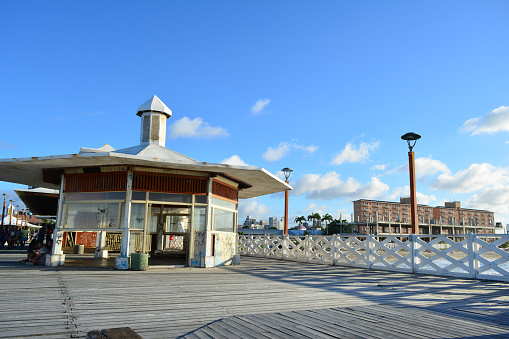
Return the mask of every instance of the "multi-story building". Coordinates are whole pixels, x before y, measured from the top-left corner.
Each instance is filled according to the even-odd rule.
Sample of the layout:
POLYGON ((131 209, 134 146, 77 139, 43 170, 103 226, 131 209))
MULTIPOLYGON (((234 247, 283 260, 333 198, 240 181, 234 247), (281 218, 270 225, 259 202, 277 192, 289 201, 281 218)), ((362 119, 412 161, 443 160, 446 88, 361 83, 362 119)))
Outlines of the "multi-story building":
MULTIPOLYGON (((418 233, 433 234, 458 234, 470 232, 475 233, 494 233, 495 222, 494 221, 494 212, 483 210, 467 209, 461 208, 460 202, 446 202, 444 206, 433 207, 425 205, 418 205, 418 222, 422 231, 418 233)), ((392 202, 362 199, 353 201, 354 207, 354 222, 359 223, 374 223, 384 225, 388 225, 388 233, 408 233, 408 226, 411 222, 410 209, 410 198, 400 198, 400 203, 392 202), (399 223, 399 227, 394 225, 399 223)))
POLYGON ((446 202, 444 207, 435 207, 433 210, 433 217, 437 222, 442 224, 459 225, 490 227, 494 227, 494 212, 482 210, 468 209, 461 208, 460 202, 446 202))
MULTIPOLYGON (((394 202, 381 201, 360 199, 360 200, 353 201, 354 207, 354 222, 360 222, 385 221, 390 222, 409 223, 411 222, 410 209, 410 203, 409 198, 400 198, 400 203, 394 202)), ((420 222, 427 223, 433 219, 433 208, 425 205, 418 205, 418 221, 420 222)))
POLYGON ((279 230, 279 226, 278 219, 277 217, 269 217, 269 221, 268 219, 269 225, 268 223, 269 228, 274 227, 278 228, 279 230))

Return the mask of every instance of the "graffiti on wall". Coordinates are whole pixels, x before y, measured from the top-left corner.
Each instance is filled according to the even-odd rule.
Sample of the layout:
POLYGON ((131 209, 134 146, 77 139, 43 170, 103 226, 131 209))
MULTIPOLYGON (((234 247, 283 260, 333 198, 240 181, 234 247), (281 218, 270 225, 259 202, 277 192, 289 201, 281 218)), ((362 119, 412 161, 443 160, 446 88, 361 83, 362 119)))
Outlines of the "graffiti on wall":
POLYGON ((215 236, 215 258, 214 258, 216 266, 232 264, 233 258, 235 254, 236 238, 236 233, 216 233, 215 236))
POLYGON ((206 251, 206 232, 196 231, 194 233, 194 250, 193 257, 191 260, 191 266, 194 267, 202 267, 202 264, 204 264, 205 257, 206 251))

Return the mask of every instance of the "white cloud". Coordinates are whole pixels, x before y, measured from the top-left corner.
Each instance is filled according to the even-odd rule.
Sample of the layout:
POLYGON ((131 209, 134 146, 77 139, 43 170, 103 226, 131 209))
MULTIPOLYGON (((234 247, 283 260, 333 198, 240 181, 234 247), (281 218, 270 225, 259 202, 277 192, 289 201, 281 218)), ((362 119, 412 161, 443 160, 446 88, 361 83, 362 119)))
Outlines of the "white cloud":
POLYGON ((262 155, 262 158, 269 162, 271 162, 276 161, 289 154, 290 149, 290 145, 289 144, 285 142, 281 142, 276 148, 269 147, 267 151, 262 155))
POLYGON ((483 189, 489 186, 504 185, 509 184, 509 169, 497 167, 491 164, 484 163, 482 164, 473 164, 467 169, 459 171, 454 174, 448 173, 444 173, 438 176, 431 184, 431 188, 437 190, 449 190, 455 193, 467 193, 483 189))
POLYGON ((509 186, 498 185, 498 186, 490 187, 486 188, 479 193, 474 195, 465 201, 465 207, 477 209, 482 209, 496 212, 497 213, 509 214, 509 186))
POLYGON ((238 155, 234 155, 221 161, 221 164, 226 164, 236 166, 251 166, 243 161, 238 155))
POLYGON ((355 194, 356 198, 373 199, 379 198, 389 190, 389 186, 381 181, 378 177, 372 177, 370 182, 360 188, 355 194))
POLYGON ((372 177, 370 182, 366 185, 362 185, 353 178, 349 178, 345 181, 340 180, 340 174, 333 171, 321 176, 317 174, 308 174, 303 177, 298 179, 293 185, 293 189, 290 194, 297 195, 305 195, 307 199, 329 200, 341 197, 348 197, 353 199, 360 198, 371 199, 379 197, 385 193, 389 188, 388 184, 382 183, 377 177, 372 177))
POLYGON ((270 102, 270 99, 258 99, 253 107, 251 107, 251 111, 255 114, 257 114, 261 112, 270 102))
MULTIPOLYGON (((248 215, 254 218, 259 219, 266 219, 270 212, 270 208, 262 203, 254 199, 249 199, 245 200, 239 200, 239 215, 248 216, 248 215)), ((242 223, 240 219, 239 218, 239 223, 242 223)))
MULTIPOLYGON (((393 190, 390 194, 384 197, 384 199, 388 201, 399 202, 401 197, 409 197, 410 195, 410 190, 409 186, 405 186, 403 187, 398 187, 393 190)), ((420 204, 426 205, 430 205, 431 202, 437 201, 437 199, 434 195, 430 195, 430 196, 424 194, 417 191, 416 193, 417 197, 417 203, 420 204)))
POLYGON ((299 145, 294 139, 291 143, 286 142, 282 142, 275 148, 269 147, 266 152, 262 156, 262 158, 269 162, 277 161, 286 156, 290 153, 291 149, 296 149, 304 152, 308 154, 312 154, 318 150, 318 146, 313 145, 307 146, 299 145))
POLYGON ((501 131, 509 131, 509 106, 501 106, 491 112, 480 117, 470 119, 465 122, 460 129, 461 132, 467 133, 471 133, 471 135, 486 133, 490 134, 501 131))
POLYGON ((363 143, 357 148, 351 143, 347 143, 347 144, 341 153, 335 156, 331 163, 332 164, 339 165, 345 162, 363 162, 368 159, 371 152, 377 150, 379 146, 379 142, 375 142, 371 143, 363 143))
MULTIPOLYGON (((450 173, 450 171, 445 163, 438 160, 433 159, 430 157, 428 158, 419 158, 415 160, 415 164, 416 178, 420 178, 432 176, 438 173, 450 173)), ((407 168, 408 170, 408 165, 407 168)))
POLYGON ((175 139, 179 137, 188 138, 202 138, 209 139, 223 137, 229 136, 225 128, 219 127, 211 127, 208 123, 204 122, 202 118, 189 119, 188 117, 184 117, 184 118, 177 120, 171 125, 169 127, 169 134, 172 139, 175 139))
POLYGON ((371 167, 372 170, 385 171, 387 167, 387 166, 383 164, 378 164, 380 165, 375 165, 371 167))
POLYGON ((321 215, 328 212, 329 209, 330 208, 325 205, 323 205, 319 206, 314 203, 310 203, 304 210, 305 215, 304 216, 306 217, 312 213, 318 213, 321 215))
POLYGON ((296 144, 292 144, 292 147, 296 149, 301 150, 307 153, 312 154, 318 150, 318 146, 312 145, 308 146, 304 146, 296 144))

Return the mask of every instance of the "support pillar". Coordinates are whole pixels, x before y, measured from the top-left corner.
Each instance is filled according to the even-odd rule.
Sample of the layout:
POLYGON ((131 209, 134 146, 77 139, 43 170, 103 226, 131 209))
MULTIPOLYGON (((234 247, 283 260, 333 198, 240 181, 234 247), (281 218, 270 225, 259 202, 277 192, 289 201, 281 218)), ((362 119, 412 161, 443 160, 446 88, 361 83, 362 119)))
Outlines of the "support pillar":
POLYGON ((126 270, 130 268, 130 234, 129 227, 130 223, 131 207, 132 187, 132 183, 133 175, 132 171, 128 171, 127 176, 126 197, 125 202, 125 206, 123 214, 121 250, 120 256, 116 258, 116 268, 119 269, 126 270))
POLYGON ((59 194, 58 207, 57 218, 53 235, 53 245, 51 251, 51 255, 47 255, 45 266, 57 266, 64 265, 65 260, 65 256, 62 250, 62 246, 64 238, 63 224, 62 218, 63 214, 63 210, 65 179, 65 175, 62 173, 61 178, 59 194))
POLYGON ((207 207, 206 220, 205 253, 205 259, 202 263, 202 267, 206 267, 207 268, 215 266, 215 259, 213 251, 213 244, 214 238, 212 232, 212 196, 213 178, 209 177, 208 181, 207 196, 207 207))
POLYGON ((101 232, 97 232, 96 243, 96 248, 94 256, 96 258, 108 258, 108 252, 106 249, 106 238, 107 232, 103 231, 99 231, 101 232))

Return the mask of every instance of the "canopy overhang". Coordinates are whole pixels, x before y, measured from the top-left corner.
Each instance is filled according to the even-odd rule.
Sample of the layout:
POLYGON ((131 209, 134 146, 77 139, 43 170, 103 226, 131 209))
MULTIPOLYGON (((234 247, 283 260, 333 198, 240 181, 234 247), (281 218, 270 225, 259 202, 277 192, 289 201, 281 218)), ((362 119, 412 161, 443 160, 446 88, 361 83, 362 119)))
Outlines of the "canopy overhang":
POLYGON ((61 170, 71 168, 87 167, 116 166, 120 165, 129 166, 142 166, 176 170, 205 172, 211 174, 224 175, 240 182, 244 188, 239 191, 239 199, 246 199, 293 189, 290 185, 263 168, 248 166, 237 166, 225 164, 216 164, 203 162, 189 163, 172 162, 162 158, 150 157, 112 152, 104 152, 100 153, 86 153, 24 158, 0 159, 0 180, 20 184, 59 190, 59 184, 45 177, 44 173, 53 170, 61 170))

